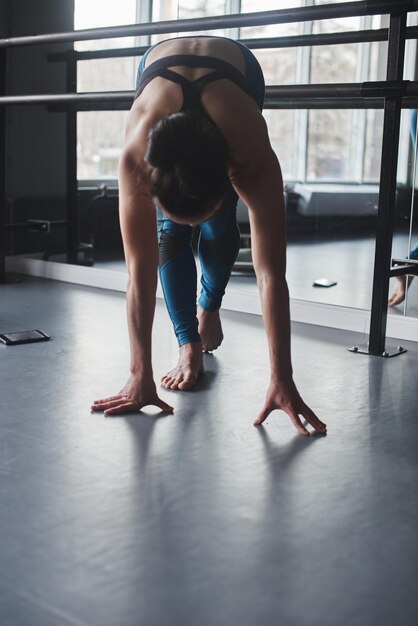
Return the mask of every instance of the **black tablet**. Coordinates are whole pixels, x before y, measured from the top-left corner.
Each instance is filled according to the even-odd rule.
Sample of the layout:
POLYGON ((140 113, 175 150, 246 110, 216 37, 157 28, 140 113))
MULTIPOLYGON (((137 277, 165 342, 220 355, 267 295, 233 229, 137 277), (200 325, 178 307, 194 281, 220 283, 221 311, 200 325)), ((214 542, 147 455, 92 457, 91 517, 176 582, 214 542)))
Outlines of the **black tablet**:
POLYGON ((42 331, 38 330, 31 330, 25 331, 12 332, 0 334, 0 341, 7 345, 14 345, 37 342, 42 341, 47 341, 51 338, 47 334, 42 331))

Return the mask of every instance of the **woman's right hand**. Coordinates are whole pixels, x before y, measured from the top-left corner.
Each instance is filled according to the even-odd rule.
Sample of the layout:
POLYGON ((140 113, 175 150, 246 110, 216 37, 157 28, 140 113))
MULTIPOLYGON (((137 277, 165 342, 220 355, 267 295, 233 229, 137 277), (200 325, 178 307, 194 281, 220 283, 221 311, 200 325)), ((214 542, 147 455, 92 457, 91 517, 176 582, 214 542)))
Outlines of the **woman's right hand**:
POLYGON ((144 407, 150 405, 156 406, 164 412, 172 413, 174 409, 169 405, 158 397, 155 384, 152 377, 148 382, 131 375, 127 383, 118 394, 99 400, 93 402, 91 409, 92 412, 98 412, 103 411, 105 416, 127 413, 138 412, 144 407))

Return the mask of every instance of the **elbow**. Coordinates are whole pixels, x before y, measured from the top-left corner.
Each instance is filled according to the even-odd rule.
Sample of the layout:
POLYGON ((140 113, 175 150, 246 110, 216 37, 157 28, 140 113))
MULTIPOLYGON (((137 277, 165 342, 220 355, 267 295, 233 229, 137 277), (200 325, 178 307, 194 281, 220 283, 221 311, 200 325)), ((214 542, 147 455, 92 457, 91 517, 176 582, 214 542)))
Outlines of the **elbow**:
POLYGON ((279 276, 275 275, 274 276, 269 273, 256 272, 257 278, 257 283, 260 289, 264 290, 269 289, 284 291, 288 291, 288 288, 286 278, 284 274, 279 276))
POLYGON ((137 163, 134 155, 131 149, 125 148, 122 152, 119 161, 119 172, 121 173, 128 172, 133 173, 138 166, 138 163, 137 163))

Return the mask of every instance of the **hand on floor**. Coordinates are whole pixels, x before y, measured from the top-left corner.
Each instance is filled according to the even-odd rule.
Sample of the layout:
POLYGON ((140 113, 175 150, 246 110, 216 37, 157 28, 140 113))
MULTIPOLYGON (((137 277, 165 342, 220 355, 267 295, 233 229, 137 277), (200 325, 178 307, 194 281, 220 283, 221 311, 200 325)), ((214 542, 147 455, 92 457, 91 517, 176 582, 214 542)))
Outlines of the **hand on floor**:
POLYGON ((155 384, 153 380, 146 382, 135 377, 131 376, 123 389, 118 394, 94 402, 91 408, 92 412, 104 411, 104 416, 127 413, 136 412, 140 411, 143 407, 150 405, 156 406, 164 412, 173 413, 173 407, 161 400, 157 394, 155 384))
POLYGON ((279 408, 288 414, 299 433, 304 436, 309 436, 309 432, 303 425, 298 415, 303 416, 308 423, 319 433, 326 434, 326 424, 320 421, 313 411, 305 404, 300 395, 293 380, 288 381, 285 383, 273 380, 269 387, 264 408, 253 425, 261 425, 272 411, 279 408))

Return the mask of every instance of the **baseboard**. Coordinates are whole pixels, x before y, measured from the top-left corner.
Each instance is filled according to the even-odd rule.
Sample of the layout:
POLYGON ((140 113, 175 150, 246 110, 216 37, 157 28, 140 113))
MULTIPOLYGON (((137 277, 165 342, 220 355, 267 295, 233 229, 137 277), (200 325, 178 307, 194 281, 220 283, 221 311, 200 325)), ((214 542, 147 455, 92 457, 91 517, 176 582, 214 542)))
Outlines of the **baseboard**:
MULTIPOLYGON (((19 256, 7 257, 6 264, 6 272, 25 274, 43 278, 103 289, 107 289, 122 292, 126 292, 127 276, 125 272, 46 261, 19 256)), ((357 332, 367 337, 370 320, 370 311, 302 300, 291 299, 290 304, 292 321, 357 332)), ((225 295, 223 302, 224 309, 252 314, 261 315, 261 310, 258 294, 242 290, 237 285, 231 285, 225 295)), ((387 321, 387 337, 418 342, 418 318, 392 314, 388 314, 387 321)), ((162 290, 158 284, 157 297, 162 298, 162 290)))

